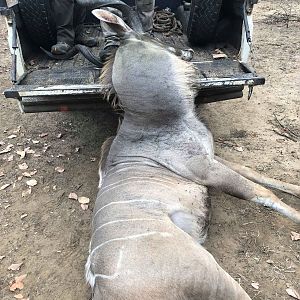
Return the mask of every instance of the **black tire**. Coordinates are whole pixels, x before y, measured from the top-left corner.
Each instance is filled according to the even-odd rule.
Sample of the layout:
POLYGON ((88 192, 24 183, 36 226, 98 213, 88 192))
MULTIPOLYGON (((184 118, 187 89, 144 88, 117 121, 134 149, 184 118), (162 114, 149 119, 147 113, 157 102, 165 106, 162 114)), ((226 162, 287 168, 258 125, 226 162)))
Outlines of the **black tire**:
POLYGON ((194 45, 203 45, 214 40, 214 37, 217 26, 219 20, 222 3, 222 0, 191 0, 190 15, 187 28, 187 36, 190 43, 194 45))
POLYGON ((50 49, 52 45, 56 44, 56 28, 54 19, 52 15, 52 12, 49 0, 19 0, 19 6, 22 20, 28 34, 32 40, 36 45, 44 47, 46 49, 50 49))

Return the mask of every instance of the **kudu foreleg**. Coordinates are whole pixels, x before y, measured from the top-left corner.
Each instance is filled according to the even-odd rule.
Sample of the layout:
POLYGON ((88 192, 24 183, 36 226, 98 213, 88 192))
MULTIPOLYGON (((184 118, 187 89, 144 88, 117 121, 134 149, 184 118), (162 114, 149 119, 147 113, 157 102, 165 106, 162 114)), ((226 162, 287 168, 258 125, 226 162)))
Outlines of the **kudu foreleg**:
POLYGON ((221 190, 226 193, 241 199, 251 201, 272 209, 300 224, 300 212, 281 201, 277 196, 267 189, 258 184, 255 183, 241 175, 224 164, 214 159, 211 159, 205 156, 199 156, 192 158, 189 162, 189 167, 202 183, 203 184, 210 187, 214 187, 221 190))
POLYGON ((252 181, 270 188, 276 189, 295 196, 300 198, 300 186, 295 185, 284 182, 262 175, 248 167, 232 162, 227 161, 219 157, 215 156, 215 159, 219 162, 233 170, 248 179, 252 181))

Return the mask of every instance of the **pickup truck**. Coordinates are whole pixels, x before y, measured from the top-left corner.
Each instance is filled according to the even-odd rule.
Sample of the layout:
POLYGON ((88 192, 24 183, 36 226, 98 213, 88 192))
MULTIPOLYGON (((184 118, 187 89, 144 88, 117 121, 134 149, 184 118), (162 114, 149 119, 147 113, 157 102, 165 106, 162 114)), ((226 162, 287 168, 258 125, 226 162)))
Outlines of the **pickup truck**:
MULTIPOLYGON (((64 111, 91 109, 103 109, 108 105, 104 99, 108 87, 102 85, 99 79, 101 67, 92 63, 79 52, 70 59, 56 60, 49 57, 46 53, 56 41, 55 21, 51 7, 51 0, 20 0, 16 1, 0 0, 0 13, 5 16, 7 22, 9 47, 12 55, 11 73, 12 87, 4 91, 4 97, 18 99, 21 112, 37 112, 64 111)), ((156 7, 157 13, 162 10, 169 13, 177 30, 164 31, 155 29, 153 36, 162 42, 177 49, 193 48, 194 54, 192 61, 200 70, 199 82, 199 93, 195 103, 205 103, 238 98, 242 97, 245 86, 249 87, 248 97, 250 97, 254 86, 265 84, 265 79, 257 74, 247 63, 251 50, 253 28, 252 15, 253 7, 259 0, 156 0, 156 7)), ((95 0, 78 1, 79 4, 84 2, 88 8, 88 12, 85 24, 86 33, 98 38, 99 45, 89 50, 96 58, 103 46, 103 38, 99 21, 94 18, 90 12, 92 7, 95 8, 95 0)), ((134 0, 124 0, 125 4, 134 11, 134 0)), ((103 6, 99 0, 99 6, 103 6)))

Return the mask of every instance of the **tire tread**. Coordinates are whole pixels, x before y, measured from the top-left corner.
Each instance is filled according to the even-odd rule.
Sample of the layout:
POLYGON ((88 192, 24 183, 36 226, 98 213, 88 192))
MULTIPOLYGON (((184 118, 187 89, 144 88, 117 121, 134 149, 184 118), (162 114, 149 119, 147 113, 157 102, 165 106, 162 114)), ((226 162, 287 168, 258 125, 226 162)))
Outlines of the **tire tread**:
POLYGON ((54 20, 52 16, 49 0, 19 0, 19 6, 22 19, 28 33, 34 43, 47 49, 49 49, 52 45, 56 43, 56 32, 54 20))
POLYGON ((222 0, 192 0, 191 3, 190 16, 187 28, 187 34, 189 42, 196 45, 203 45, 212 40, 214 37, 215 32, 219 19, 220 12, 222 4, 222 0))

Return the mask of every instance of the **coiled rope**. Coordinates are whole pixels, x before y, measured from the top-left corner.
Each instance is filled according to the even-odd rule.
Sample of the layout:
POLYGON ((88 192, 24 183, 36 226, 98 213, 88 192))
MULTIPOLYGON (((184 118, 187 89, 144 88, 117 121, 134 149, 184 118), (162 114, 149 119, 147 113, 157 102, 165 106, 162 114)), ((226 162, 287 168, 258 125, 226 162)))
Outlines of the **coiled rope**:
POLYGON ((172 34, 175 34, 182 35, 182 27, 181 23, 177 20, 174 13, 170 11, 171 10, 167 8, 162 10, 154 12, 153 22, 154 20, 153 27, 153 31, 156 32, 164 33, 164 35, 168 36, 172 34))

